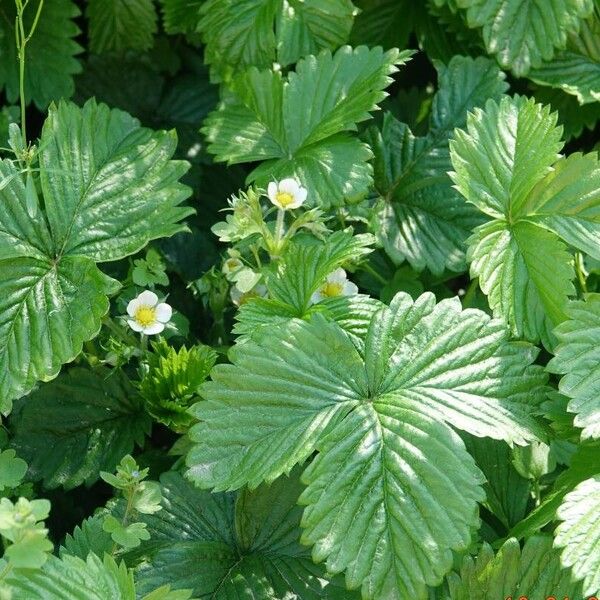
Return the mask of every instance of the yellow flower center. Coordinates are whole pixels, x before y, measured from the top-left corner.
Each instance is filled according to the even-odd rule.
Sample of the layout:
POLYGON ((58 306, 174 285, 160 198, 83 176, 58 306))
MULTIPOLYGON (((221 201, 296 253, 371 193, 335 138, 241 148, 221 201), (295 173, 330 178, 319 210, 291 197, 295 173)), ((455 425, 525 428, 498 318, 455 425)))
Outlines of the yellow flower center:
POLYGON ((145 327, 149 326, 156 322, 156 311, 154 307, 144 306, 140 306, 137 310, 135 314, 135 320, 140 326, 145 327))
POLYGON ((285 208, 289 205, 294 202, 294 198, 293 195, 288 192, 277 192, 276 197, 277 200, 281 207, 285 208))
POLYGON ((336 297, 342 295, 343 291, 343 284, 338 282, 326 282, 320 290, 321 295, 327 297, 336 297))

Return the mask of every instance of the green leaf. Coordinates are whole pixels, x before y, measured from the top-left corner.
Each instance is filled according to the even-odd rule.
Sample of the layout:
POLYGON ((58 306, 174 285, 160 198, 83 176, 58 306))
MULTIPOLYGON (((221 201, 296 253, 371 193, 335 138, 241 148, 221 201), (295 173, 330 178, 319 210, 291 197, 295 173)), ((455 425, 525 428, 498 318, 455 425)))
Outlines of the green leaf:
POLYGON ((479 228, 469 241, 468 258, 471 262, 471 274, 479 277, 482 290, 487 294, 495 315, 504 318, 510 325, 514 335, 533 341, 541 339, 546 347, 552 348, 555 342, 550 330, 565 320, 568 297, 574 293, 572 258, 562 242, 599 257, 597 247, 600 236, 600 196, 598 189, 600 167, 596 154, 574 154, 566 158, 557 156, 563 145, 560 140, 561 128, 555 126, 557 116, 531 99, 505 97, 498 103, 489 100, 484 110, 478 109, 469 117, 466 130, 457 130, 451 144, 451 157, 455 172, 450 173, 459 191, 493 221, 479 228))
POLYGON ((291 0, 283 3, 282 9, 278 14, 276 23, 277 39, 277 60, 283 67, 294 63, 300 58, 309 54, 316 54, 323 49, 336 49, 344 44, 348 39, 355 15, 357 11, 351 0, 291 0))
POLYGON ((27 463, 16 455, 15 450, 9 449, 0 452, 0 491, 4 491, 6 488, 10 489, 15 488, 20 484, 27 471, 27 463))
POLYGON ((162 8, 164 28, 167 33, 172 35, 180 33, 190 35, 196 33, 200 19, 200 8, 205 0, 160 0, 162 8))
POLYGON ((471 527, 477 523, 476 502, 484 499, 481 474, 459 438, 446 423, 474 434, 519 443, 544 435, 532 416, 544 396, 544 377, 541 367, 529 366, 537 352, 527 345, 510 343, 504 326, 478 310, 461 311, 458 299, 435 303, 433 294, 424 294, 413 303, 408 294, 398 294, 389 308, 383 308, 372 318, 361 352, 339 326, 316 314, 310 322, 292 320, 260 332, 231 349, 231 365, 218 365, 201 391, 205 399, 191 409, 200 422, 189 433, 194 445, 187 457, 189 477, 200 486, 223 490, 272 481, 317 451, 318 455, 302 476, 309 486, 300 501, 305 504, 303 541, 315 544, 313 558, 326 561, 329 573, 345 571, 349 588, 363 587, 363 598, 401 598, 422 593, 425 584, 435 585, 452 565, 452 551, 468 547, 471 527))
POLYGON ((383 199, 375 218, 375 228, 386 251, 396 264, 406 260, 416 269, 429 268, 433 273, 440 274, 447 268, 458 272, 465 269, 466 240, 473 228, 481 223, 482 218, 452 187, 452 182, 446 173, 451 167, 448 145, 448 139, 455 127, 465 126, 468 110, 485 103, 488 98, 499 98, 507 88, 503 73, 489 60, 481 57, 476 59, 455 56, 448 65, 437 63, 439 90, 433 101, 428 135, 416 138, 407 125, 399 122, 390 113, 386 114, 381 132, 372 130, 368 138, 374 152, 375 188, 383 199))
POLYGON ((69 489, 85 483, 89 485, 97 480, 101 470, 113 471, 123 456, 133 450, 135 444, 141 445, 150 428, 150 421, 143 409, 142 401, 124 374, 103 368, 93 371, 80 368, 73 368, 18 403, 11 418, 13 432, 12 445, 29 464, 29 476, 35 480, 42 480, 47 488, 62 486, 69 489))
POLYGON ((136 252, 153 239, 169 236, 186 228, 178 222, 194 211, 178 205, 189 196, 189 189, 177 181, 189 168, 184 161, 170 161, 177 144, 175 132, 156 132, 140 127, 139 122, 125 113, 90 100, 80 109, 73 104, 62 102, 50 111, 44 126, 40 142, 41 183, 47 215, 57 254, 83 254, 99 262, 115 260, 136 252))
POLYGON ((591 14, 594 5, 592 0, 456 0, 456 6, 465 10, 469 27, 482 29, 482 35, 488 52, 495 55, 502 68, 511 69, 516 76, 520 77, 527 74, 531 67, 537 67, 545 60, 550 60, 557 49, 565 48, 568 33, 577 32, 583 20, 591 14))
POLYGON ((104 531, 110 533, 113 541, 125 550, 129 550, 140 545, 142 541, 150 539, 150 534, 147 530, 145 523, 137 522, 127 525, 123 525, 120 521, 111 515, 107 515, 104 520, 103 527, 104 531))
POLYGON ((557 516, 562 522, 556 530, 555 547, 562 548, 561 561, 563 566, 572 568, 574 580, 583 580, 583 594, 588 595, 598 594, 600 590, 600 555, 597 550, 600 545, 600 532, 598 528, 598 515, 600 511, 600 475, 581 482, 571 493, 567 494, 557 512, 557 516))
POLYGON ((98 556, 102 556, 106 553, 110 554, 112 552, 113 542, 110 534, 103 530, 103 515, 101 514, 85 519, 80 525, 75 527, 72 534, 67 534, 63 544, 60 548, 60 556, 62 559, 66 555, 73 555, 85 560, 90 552, 98 556))
POLYGON ((564 497, 580 483, 600 472, 600 444, 586 444, 578 446, 572 457, 570 467, 558 476, 552 488, 546 495, 541 504, 530 513, 510 531, 510 535, 519 539, 533 535, 540 531, 543 527, 555 519, 556 513, 564 497))
POLYGON ((370 46, 381 46, 385 49, 396 47, 401 48, 406 48, 414 23, 414 4, 408 0, 353 0, 360 11, 355 19, 351 34, 351 43, 358 45, 362 44, 370 46))
POLYGON ((495 314, 508 322, 514 336, 532 341, 541 340, 548 349, 554 347, 556 341, 551 330, 566 318, 565 308, 569 296, 574 294, 575 290, 571 282, 574 276, 572 258, 561 241, 550 232, 534 224, 521 221, 510 227, 505 221, 495 220, 490 223, 479 227, 469 241, 468 259, 471 263, 471 277, 479 277, 479 284, 495 314))
POLYGON ((409 58, 410 52, 399 53, 395 50, 385 53, 379 48, 372 49, 343 47, 333 55, 325 51, 317 56, 309 56, 299 61, 295 71, 284 78, 278 73, 253 69, 236 77, 233 83, 233 91, 206 120, 203 130, 209 142, 208 151, 216 155, 218 161, 226 161, 230 164, 268 160, 250 174, 249 179, 264 187, 272 178, 297 177, 309 191, 309 203, 325 206, 342 205, 345 199, 356 200, 365 196, 371 183, 370 149, 348 133, 356 130, 356 124, 369 118, 371 113, 385 96, 384 90, 391 81, 390 75, 409 58), (327 80, 329 84, 324 88, 320 82, 327 80))
POLYGON ((508 529, 519 522, 526 514, 531 491, 529 482, 518 473, 511 462, 511 452, 507 444, 494 440, 463 435, 462 437, 468 451, 474 458, 487 480, 484 486, 486 497, 485 505, 503 524, 508 529))
MULTIPOLYGON (((39 110, 45 110, 50 102, 69 97, 74 93, 73 76, 82 70, 76 56, 83 50, 75 40, 80 32, 75 20, 80 14, 80 10, 72 0, 45 0, 37 27, 26 49, 25 74, 25 96, 27 104, 33 101, 39 110)), ((1 2, 0 9, 0 88, 5 88, 8 101, 14 103, 19 99, 19 64, 15 42, 15 32, 14 28, 16 11, 14 2, 1 2)), ((29 32, 38 8, 40 0, 32 0, 25 11, 24 20, 25 31, 29 32)))
POLYGON ((124 563, 117 565, 112 557, 106 554, 103 561, 91 552, 85 561, 77 557, 65 556, 61 559, 52 555, 40 570, 28 570, 10 574, 7 579, 12 591, 12 600, 65 600, 66 598, 76 600, 135 600, 136 596, 132 573, 128 571, 124 563))
POLYGON ((86 11, 86 15, 89 22, 89 46, 92 53, 99 54, 109 51, 122 52, 129 49, 144 51, 149 50, 153 44, 153 37, 157 29, 157 14, 152 0, 89 0, 86 11))
POLYGON ((583 22, 578 36, 570 35, 566 50, 557 54, 552 61, 543 63, 539 68, 531 70, 528 77, 538 83, 561 89, 567 93, 575 96, 581 104, 600 101, 600 43, 598 42, 600 33, 600 16, 598 8, 589 19, 583 22))
POLYGON ((495 600, 508 597, 553 598, 582 598, 581 586, 572 582, 570 571, 561 568, 558 552, 552 548, 552 537, 547 535, 536 535, 527 540, 522 550, 515 538, 508 539, 495 555, 489 545, 484 544, 476 558, 468 556, 463 559, 460 575, 453 573, 447 577, 447 589, 438 591, 436 598, 440 600, 495 600))
POLYGON ((358 596, 340 589, 337 584, 326 579, 323 569, 313 564, 307 549, 298 543, 301 508, 295 504, 302 488, 297 477, 279 479, 270 486, 263 485, 253 492, 246 490, 236 494, 211 494, 197 489, 175 472, 167 472, 161 478, 164 510, 145 518, 152 539, 133 554, 140 564, 135 575, 142 593, 164 584, 193 589, 194 595, 221 600, 232 600, 243 597, 276 600, 315 600, 319 598, 350 600, 358 596))
POLYGON ((349 36, 356 10, 351 0, 289 0, 285 2, 278 0, 208 0, 200 9, 202 17, 198 25, 206 46, 206 61, 212 65, 212 75, 215 80, 228 79, 233 71, 242 71, 248 67, 268 68, 276 61, 286 67, 307 54, 315 54, 324 49, 334 50, 346 42, 349 36))
POLYGON ((576 414, 574 424, 583 429, 581 438, 600 438, 600 403, 598 373, 598 368, 600 329, 600 294, 589 294, 585 301, 571 302, 567 308, 568 319, 555 330, 559 343, 555 351, 555 357, 550 360, 547 367, 550 372, 563 375, 559 385, 560 391, 570 398, 568 411, 576 414))
MULTIPOLYGON (((80 352, 84 342, 96 336, 101 326, 101 319, 107 313, 109 305, 107 295, 116 292, 116 282, 102 273, 90 259, 82 257, 65 257, 57 264, 49 258, 24 257, 0 259, 0 410, 6 414, 10 409, 12 400, 29 392, 38 380, 50 380, 57 376, 62 365, 73 360, 80 352)), ((0 226, 4 225, 6 206, 0 209, 0 226)), ((0 231, 0 253, 2 245, 2 235, 0 231)))

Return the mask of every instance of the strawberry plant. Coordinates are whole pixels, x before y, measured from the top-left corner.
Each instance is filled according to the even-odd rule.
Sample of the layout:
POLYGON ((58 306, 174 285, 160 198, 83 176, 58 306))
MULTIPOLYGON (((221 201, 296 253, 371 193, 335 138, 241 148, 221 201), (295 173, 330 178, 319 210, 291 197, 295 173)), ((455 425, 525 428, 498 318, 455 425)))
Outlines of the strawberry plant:
POLYGON ((593 0, 0 0, 0 598, 16 600, 189 600, 415 600, 592 599, 600 596, 600 208, 600 2, 593 0))

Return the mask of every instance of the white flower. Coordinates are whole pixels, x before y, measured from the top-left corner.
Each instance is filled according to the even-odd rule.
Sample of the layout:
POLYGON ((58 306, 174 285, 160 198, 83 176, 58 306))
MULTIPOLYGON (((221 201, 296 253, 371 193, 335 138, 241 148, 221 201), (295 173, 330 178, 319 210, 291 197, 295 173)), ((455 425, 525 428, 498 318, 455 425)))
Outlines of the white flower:
POLYGON ((358 287, 352 282, 347 279, 347 274, 343 268, 338 268, 327 276, 325 283, 311 296, 311 303, 317 303, 326 298, 353 295, 358 293, 358 287))
POLYGON ((298 181, 292 178, 287 178, 282 180, 278 183, 274 182, 269 183, 267 191, 269 199, 274 205, 283 210, 293 209, 297 208, 303 204, 307 197, 307 189, 301 186, 298 181))
POLYGON ((256 284, 250 291, 246 292, 242 292, 237 286, 233 286, 230 291, 230 296, 232 301, 234 305, 239 307, 251 298, 264 297, 267 295, 267 289, 265 285, 261 284, 256 284))
POLYGON ((157 295, 154 292, 146 290, 136 298, 130 301, 127 307, 127 312, 130 317, 127 321, 128 325, 135 331, 147 335, 151 335, 161 333, 171 318, 172 314, 172 310, 171 306, 165 303, 159 303, 157 295))
POLYGON ((224 262, 222 267, 222 271, 226 276, 231 274, 239 270, 244 266, 242 261, 236 257, 228 257, 224 262))

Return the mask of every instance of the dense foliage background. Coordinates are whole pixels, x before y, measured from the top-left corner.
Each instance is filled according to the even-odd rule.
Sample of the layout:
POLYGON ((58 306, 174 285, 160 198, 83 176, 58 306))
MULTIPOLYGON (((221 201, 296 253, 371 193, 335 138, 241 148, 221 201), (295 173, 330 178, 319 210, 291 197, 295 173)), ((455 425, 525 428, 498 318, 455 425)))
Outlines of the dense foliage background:
POLYGON ((0 567, 1 599, 236 599, 495 600, 510 597, 583 599, 600 594, 600 170, 597 149, 600 113, 600 2, 585 0, 0 0, 0 411, 0 534, 5 545, 0 567))

